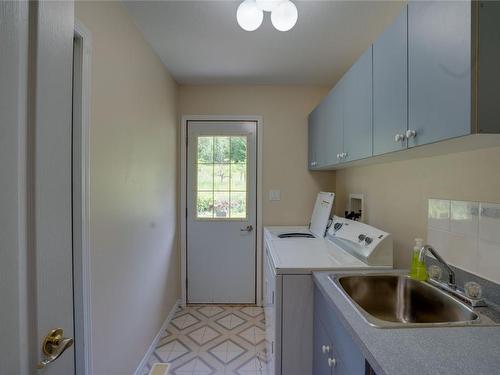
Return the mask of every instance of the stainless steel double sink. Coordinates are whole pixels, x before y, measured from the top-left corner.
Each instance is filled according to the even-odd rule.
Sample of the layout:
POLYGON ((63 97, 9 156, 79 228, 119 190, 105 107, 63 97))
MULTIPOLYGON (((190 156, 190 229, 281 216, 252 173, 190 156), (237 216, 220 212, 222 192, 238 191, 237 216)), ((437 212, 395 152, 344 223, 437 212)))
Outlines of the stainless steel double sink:
POLYGON ((494 322, 480 314, 479 309, 474 309, 437 287, 425 282, 414 280, 405 275, 387 274, 333 275, 329 277, 339 288, 362 316, 370 325, 381 328, 425 327, 446 326, 495 325, 494 322))

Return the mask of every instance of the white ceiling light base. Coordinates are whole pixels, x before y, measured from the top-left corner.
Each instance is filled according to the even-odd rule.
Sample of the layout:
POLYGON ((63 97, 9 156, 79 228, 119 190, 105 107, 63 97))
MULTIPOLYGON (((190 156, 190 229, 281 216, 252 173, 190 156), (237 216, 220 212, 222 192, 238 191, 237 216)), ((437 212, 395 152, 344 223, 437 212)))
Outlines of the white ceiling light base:
POLYGON ((264 11, 268 12, 272 12, 280 2, 282 2, 285 0, 256 0, 257 6, 264 11))
POLYGON ((253 31, 259 28, 262 23, 263 19, 263 12, 257 5, 256 0, 244 0, 239 6, 237 10, 237 20, 240 27, 246 31, 253 31))
POLYGON ((247 31, 254 31, 258 29, 262 23, 263 19, 263 11, 271 12, 271 22, 276 29, 280 31, 288 31, 294 27, 298 19, 298 15, 297 6, 289 0, 244 0, 239 6, 237 12, 237 20, 240 27, 247 31))

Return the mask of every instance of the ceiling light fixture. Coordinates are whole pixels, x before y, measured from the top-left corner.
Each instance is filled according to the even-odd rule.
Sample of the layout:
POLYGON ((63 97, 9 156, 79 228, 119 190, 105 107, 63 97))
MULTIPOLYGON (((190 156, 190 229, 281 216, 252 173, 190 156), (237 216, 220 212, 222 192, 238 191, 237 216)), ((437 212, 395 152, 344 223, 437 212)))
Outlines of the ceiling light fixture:
POLYGON ((258 29, 262 23, 263 19, 263 12, 271 12, 271 22, 276 29, 280 31, 288 31, 294 27, 298 19, 298 14, 297 7, 289 0, 244 0, 239 6, 237 12, 237 20, 240 27, 247 31, 253 31, 258 29))
POLYGON ((273 25, 277 30, 282 31, 288 31, 294 27, 298 19, 298 12, 295 4, 290 1, 281 1, 278 5, 271 13, 271 21, 273 25))
POLYGON ((262 23, 263 19, 263 11, 257 5, 256 0, 244 0, 239 6, 237 10, 237 20, 240 27, 246 31, 253 31, 259 28, 262 23))

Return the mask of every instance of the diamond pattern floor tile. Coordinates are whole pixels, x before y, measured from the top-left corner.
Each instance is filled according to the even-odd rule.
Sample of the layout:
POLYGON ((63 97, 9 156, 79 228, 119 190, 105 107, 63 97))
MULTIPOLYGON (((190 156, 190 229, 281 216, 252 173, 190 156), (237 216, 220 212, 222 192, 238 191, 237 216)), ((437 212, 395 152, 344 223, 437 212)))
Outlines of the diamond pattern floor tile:
POLYGON ((263 313, 263 309, 259 307, 247 306, 248 307, 243 307, 241 310, 243 313, 253 318, 258 316, 262 314, 263 313))
POLYGON ((177 329, 182 330, 190 327, 200 322, 200 320, 188 312, 187 314, 181 315, 172 320, 172 322, 171 322, 177 329))
POLYGON ((231 340, 227 340, 219 344, 213 348, 208 350, 208 352, 215 356, 219 360, 226 365, 234 360, 246 352, 246 350, 231 340))
POLYGON ((149 359, 147 368, 158 362, 169 362, 172 366, 171 373, 175 375, 267 375, 266 369, 265 336, 265 325, 262 308, 253 306, 197 305, 178 310, 154 352, 149 359))
POLYGON ((212 328, 208 326, 202 326, 202 327, 190 333, 188 336, 195 341, 198 345, 202 346, 215 339, 221 336, 222 335, 212 328))
POLYGON ((217 320, 216 323, 229 330, 236 328, 245 323, 245 320, 244 320, 236 315, 231 313, 217 320))
POLYGON ((210 318, 214 316, 219 314, 225 310, 222 307, 214 305, 209 305, 211 306, 203 306, 197 310, 207 318, 210 318))
POLYGON ((196 357, 179 367, 173 370, 173 373, 177 375, 211 375, 217 371, 203 360, 201 357, 196 357))
POLYGON ((257 326, 252 326, 243 331, 238 335, 243 338, 253 345, 255 345, 259 344, 265 340, 265 331, 259 327, 257 326))
POLYGON ((190 349, 180 342, 180 341, 176 339, 160 347, 155 350, 155 354, 164 362, 169 362, 173 361, 182 356, 190 352, 190 349))
POLYGON ((240 375, 249 375, 260 374, 261 372, 261 364, 257 357, 253 357, 238 368, 236 369, 236 373, 240 375))

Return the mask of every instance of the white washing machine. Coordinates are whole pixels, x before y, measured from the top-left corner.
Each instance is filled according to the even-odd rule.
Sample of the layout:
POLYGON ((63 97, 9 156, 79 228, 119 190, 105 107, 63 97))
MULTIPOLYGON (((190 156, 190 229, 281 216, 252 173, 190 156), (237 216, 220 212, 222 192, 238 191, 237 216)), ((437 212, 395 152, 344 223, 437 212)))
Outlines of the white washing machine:
POLYGON ((335 194, 330 192, 320 192, 317 196, 311 217, 310 222, 308 226, 292 227, 286 227, 282 226, 278 227, 267 227, 268 236, 273 240, 307 239, 321 239, 325 237, 329 224, 331 224, 330 215, 333 205, 335 194))
POLYGON ((269 375, 312 375, 313 347, 313 290, 312 271, 337 270, 384 269, 393 267, 393 247, 391 235, 369 225, 343 218, 335 217, 326 237, 315 236, 314 238, 280 238, 279 234, 292 232, 307 232, 309 227, 265 227, 264 232, 265 251, 264 264, 264 302, 269 375))

